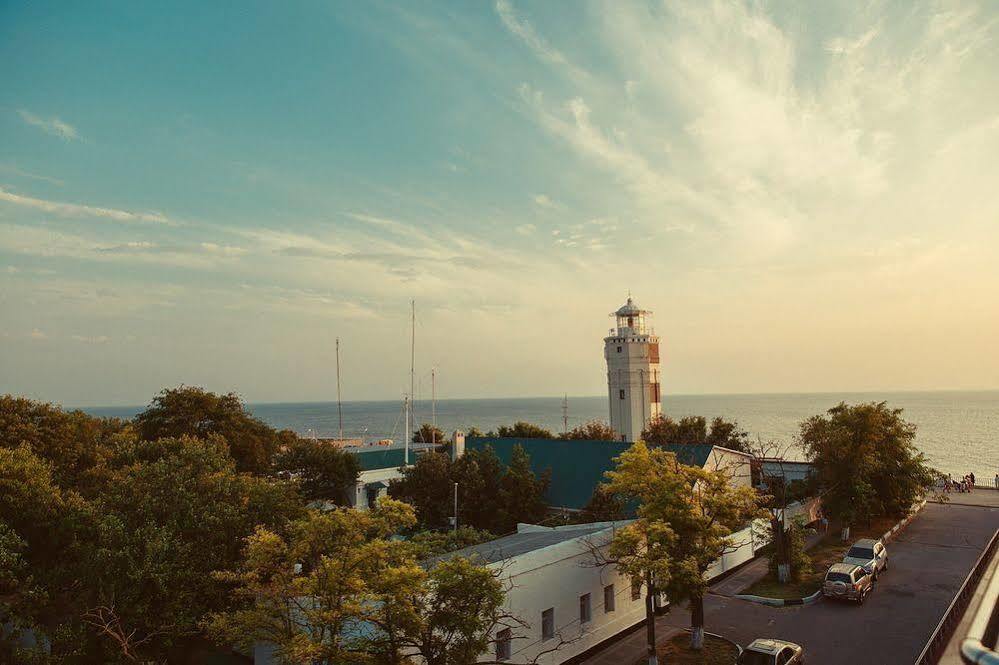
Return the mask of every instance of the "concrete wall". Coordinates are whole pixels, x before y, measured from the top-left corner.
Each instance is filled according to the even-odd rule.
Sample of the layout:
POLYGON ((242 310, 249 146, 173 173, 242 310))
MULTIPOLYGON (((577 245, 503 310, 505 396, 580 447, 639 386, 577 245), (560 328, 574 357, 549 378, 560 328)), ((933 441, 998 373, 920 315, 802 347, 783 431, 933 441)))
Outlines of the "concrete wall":
MULTIPOLYGON (((380 482, 389 485, 391 480, 401 478, 402 474, 398 468, 387 468, 364 471, 359 473, 357 482, 351 492, 347 492, 351 507, 362 509, 368 509, 368 498, 367 485, 380 482)), ((383 488, 378 491, 378 497, 387 495, 387 488, 383 488)))
POLYGON ((752 478, 751 455, 715 446, 702 467, 708 470, 723 470, 727 472, 734 486, 752 487, 752 478))
MULTIPOLYGON (((509 588, 507 595, 507 610, 529 624, 529 628, 514 630, 511 663, 528 663, 537 658, 538 665, 551 665, 562 663, 643 620, 644 616, 644 593, 636 600, 632 600, 630 580, 618 574, 613 566, 595 566, 591 548, 604 544, 599 549, 605 553, 613 529, 554 545, 491 566, 503 570, 502 577, 509 588), (556 638, 542 641, 542 611, 554 607, 556 638), (591 621, 580 624, 580 595, 590 593, 591 621), (614 610, 606 613, 604 605, 604 587, 614 585, 614 610), (543 652, 554 648, 561 640, 562 646, 558 650, 538 657, 543 652)), ((492 661, 496 654, 483 654, 482 661, 492 661)))

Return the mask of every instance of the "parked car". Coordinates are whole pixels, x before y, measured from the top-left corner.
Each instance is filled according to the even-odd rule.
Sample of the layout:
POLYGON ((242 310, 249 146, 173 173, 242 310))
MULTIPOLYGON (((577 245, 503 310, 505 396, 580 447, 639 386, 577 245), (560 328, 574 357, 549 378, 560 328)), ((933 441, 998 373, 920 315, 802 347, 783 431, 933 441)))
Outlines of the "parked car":
POLYGON ((755 639, 748 647, 741 651, 737 661, 738 665, 799 665, 804 663, 804 651, 802 647, 794 643, 776 639, 755 639))
POLYGON ((855 564, 841 563, 835 563, 827 570, 822 589, 824 597, 855 601, 859 604, 863 604, 867 597, 873 589, 873 573, 868 571, 863 567, 855 564))
POLYGON ((843 562, 849 564, 859 565, 872 574, 876 581, 880 573, 886 571, 888 567, 888 552, 881 540, 867 539, 860 539, 849 550, 844 557, 843 562))

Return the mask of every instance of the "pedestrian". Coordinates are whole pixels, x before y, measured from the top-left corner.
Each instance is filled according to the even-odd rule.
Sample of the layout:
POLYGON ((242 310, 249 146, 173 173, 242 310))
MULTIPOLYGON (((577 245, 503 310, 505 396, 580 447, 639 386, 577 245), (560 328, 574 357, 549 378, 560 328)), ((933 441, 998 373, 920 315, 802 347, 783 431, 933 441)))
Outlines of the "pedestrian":
POLYGON ((997 472, 995 476, 995 489, 999 490, 999 472, 997 472))
POLYGON ((972 472, 970 473, 969 474, 969 478, 971 486, 971 488, 974 488, 975 484, 975 476, 973 472, 972 472))
MULTIPOLYGON (((952 481, 951 474, 947 474, 944 480, 944 492, 949 494, 952 490, 953 481, 952 481)), ((997 474, 997 478, 999 478, 999 474, 997 474)), ((996 486, 999 487, 999 485, 996 486)))

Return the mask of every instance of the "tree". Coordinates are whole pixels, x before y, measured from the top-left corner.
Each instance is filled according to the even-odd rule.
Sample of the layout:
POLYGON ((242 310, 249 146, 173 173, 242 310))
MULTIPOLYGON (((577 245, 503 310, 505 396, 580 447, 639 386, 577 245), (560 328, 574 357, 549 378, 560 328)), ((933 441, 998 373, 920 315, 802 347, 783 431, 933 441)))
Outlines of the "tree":
POLYGON ((391 497, 404 501, 414 507, 417 524, 428 529, 440 529, 448 526, 448 518, 453 514, 454 472, 450 456, 441 452, 429 452, 419 456, 413 464, 402 469, 402 477, 391 482, 387 492, 391 497))
POLYGON ((605 440, 603 441, 617 440, 618 438, 615 432, 607 423, 597 420, 591 420, 559 436, 559 438, 573 440, 605 440))
POLYGON ((206 439, 213 435, 220 436, 227 444, 238 471, 247 471, 260 474, 270 470, 273 456, 282 445, 294 440, 295 436, 292 432, 278 432, 262 421, 249 414, 239 396, 234 393, 219 395, 197 387, 181 386, 173 389, 165 389, 158 394, 146 410, 136 416, 135 423, 141 438, 148 440, 163 438, 177 438, 185 436, 206 439))
POLYGON ((500 426, 497 431, 497 436, 503 438, 539 438, 550 439, 554 438, 552 432, 539 426, 522 421, 518 421, 511 426, 500 426))
POLYGON ((434 452, 420 456, 412 466, 402 469, 402 478, 390 483, 389 495, 414 506, 418 523, 424 529, 441 529, 450 525, 449 519, 453 516, 455 482, 458 486, 458 523, 494 533, 505 533, 515 528, 517 522, 531 522, 541 519, 545 512, 544 496, 550 480, 547 472, 539 477, 531 470, 529 458, 521 446, 514 446, 510 466, 504 465, 491 447, 469 450, 453 463, 447 454, 434 452))
POLYGON ((290 525, 287 537, 261 526, 247 539, 241 563, 236 571, 220 570, 214 577, 232 585, 237 607, 211 614, 203 623, 208 633, 221 644, 236 644, 249 649, 258 641, 274 645, 277 659, 285 663, 363 664, 373 662, 373 637, 362 627, 379 616, 379 592, 395 586, 395 595, 414 584, 425 574, 410 556, 410 545, 389 539, 400 530, 413 526, 415 519, 411 506, 385 497, 370 511, 341 508, 323 512, 313 511, 290 525))
POLYGON ((661 415, 651 420, 642 433, 642 440, 651 445, 659 446, 691 444, 708 444, 748 453, 750 446, 748 433, 740 429, 737 422, 730 422, 718 417, 712 420, 709 428, 706 418, 699 416, 684 416, 678 421, 666 416, 661 415))
POLYGON ((353 489, 360 471, 360 466, 356 455, 326 443, 297 438, 283 449, 275 456, 275 469, 289 473, 298 482, 301 495, 308 500, 327 500, 344 506, 348 501, 348 490, 353 489))
POLYGON ((840 404, 828 410, 826 415, 815 415, 801 424, 800 441, 813 463, 817 479, 824 489, 823 506, 829 516, 838 519, 844 524, 843 539, 848 540, 850 526, 863 518, 869 520, 874 516, 901 516, 909 512, 913 503, 933 485, 934 473, 914 444, 916 426, 902 419, 902 409, 890 409, 885 402, 855 405, 840 404))
POLYGON ((426 530, 417 532, 410 536, 409 541, 415 548, 416 556, 421 559, 435 557, 494 539, 494 535, 486 531, 480 530, 467 526, 460 526, 456 529, 451 529, 443 531, 434 531, 426 530))
POLYGON ((13 448, 23 445, 28 446, 33 453, 50 464, 53 480, 62 487, 83 485, 87 473, 102 463, 113 447, 113 438, 125 429, 125 422, 115 419, 101 419, 90 416, 80 411, 67 412, 50 404, 5 395, 0 397, 0 447, 13 448))
MULTIPOLYGON (((610 546, 611 555, 634 583, 645 582, 650 596, 655 591, 664 591, 670 599, 688 598, 690 602, 692 633, 691 645, 695 649, 702 649, 704 632, 703 596, 707 588, 705 573, 712 563, 737 545, 731 538, 732 533, 760 514, 756 492, 750 487, 732 487, 725 471, 713 471, 681 465, 674 454, 660 449, 650 449, 642 442, 637 442, 618 458, 615 470, 608 472, 610 490, 638 503, 637 520, 617 532, 610 546)), ((650 634, 650 663, 654 663, 654 634, 650 634)), ((651 612, 651 601, 647 601, 647 613, 651 612)))
POLYGON ((506 533, 515 529, 518 522, 535 523, 543 519, 547 511, 544 496, 550 484, 551 471, 547 470, 537 477, 531 468, 529 455, 521 445, 515 445, 512 450, 510 463, 502 477, 501 484, 501 502, 502 508, 499 514, 502 521, 498 524, 497 533, 506 533))
POLYGON ((627 518, 627 504, 621 496, 612 492, 605 484, 600 484, 595 487, 590 499, 582 510, 582 522, 597 522, 623 520, 627 518))
POLYGON ((440 429, 428 423, 424 423, 420 428, 413 433, 413 442, 417 443, 440 444, 449 442, 449 437, 440 429))

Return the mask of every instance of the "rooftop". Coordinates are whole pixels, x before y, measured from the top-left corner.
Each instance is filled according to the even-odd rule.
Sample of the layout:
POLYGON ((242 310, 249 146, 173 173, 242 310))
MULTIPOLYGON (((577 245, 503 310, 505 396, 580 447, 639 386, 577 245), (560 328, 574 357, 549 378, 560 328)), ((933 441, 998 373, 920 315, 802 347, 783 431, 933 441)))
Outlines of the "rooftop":
POLYGON ((602 531, 616 524, 623 526, 627 522, 601 522, 592 524, 570 525, 555 527, 547 527, 525 524, 518 525, 518 532, 443 555, 431 560, 436 561, 457 557, 468 557, 486 564, 505 560, 602 531))
MULTIPOLYGON (((405 462, 405 444, 394 444, 390 446, 369 446, 350 448, 344 448, 343 450, 352 454, 356 455, 362 471, 381 469, 396 468, 403 466, 405 462)), ((414 463, 416 455, 436 448, 431 445, 425 444, 412 444, 410 448, 409 462, 414 463)), ((436 447, 440 449, 441 445, 436 447)))

